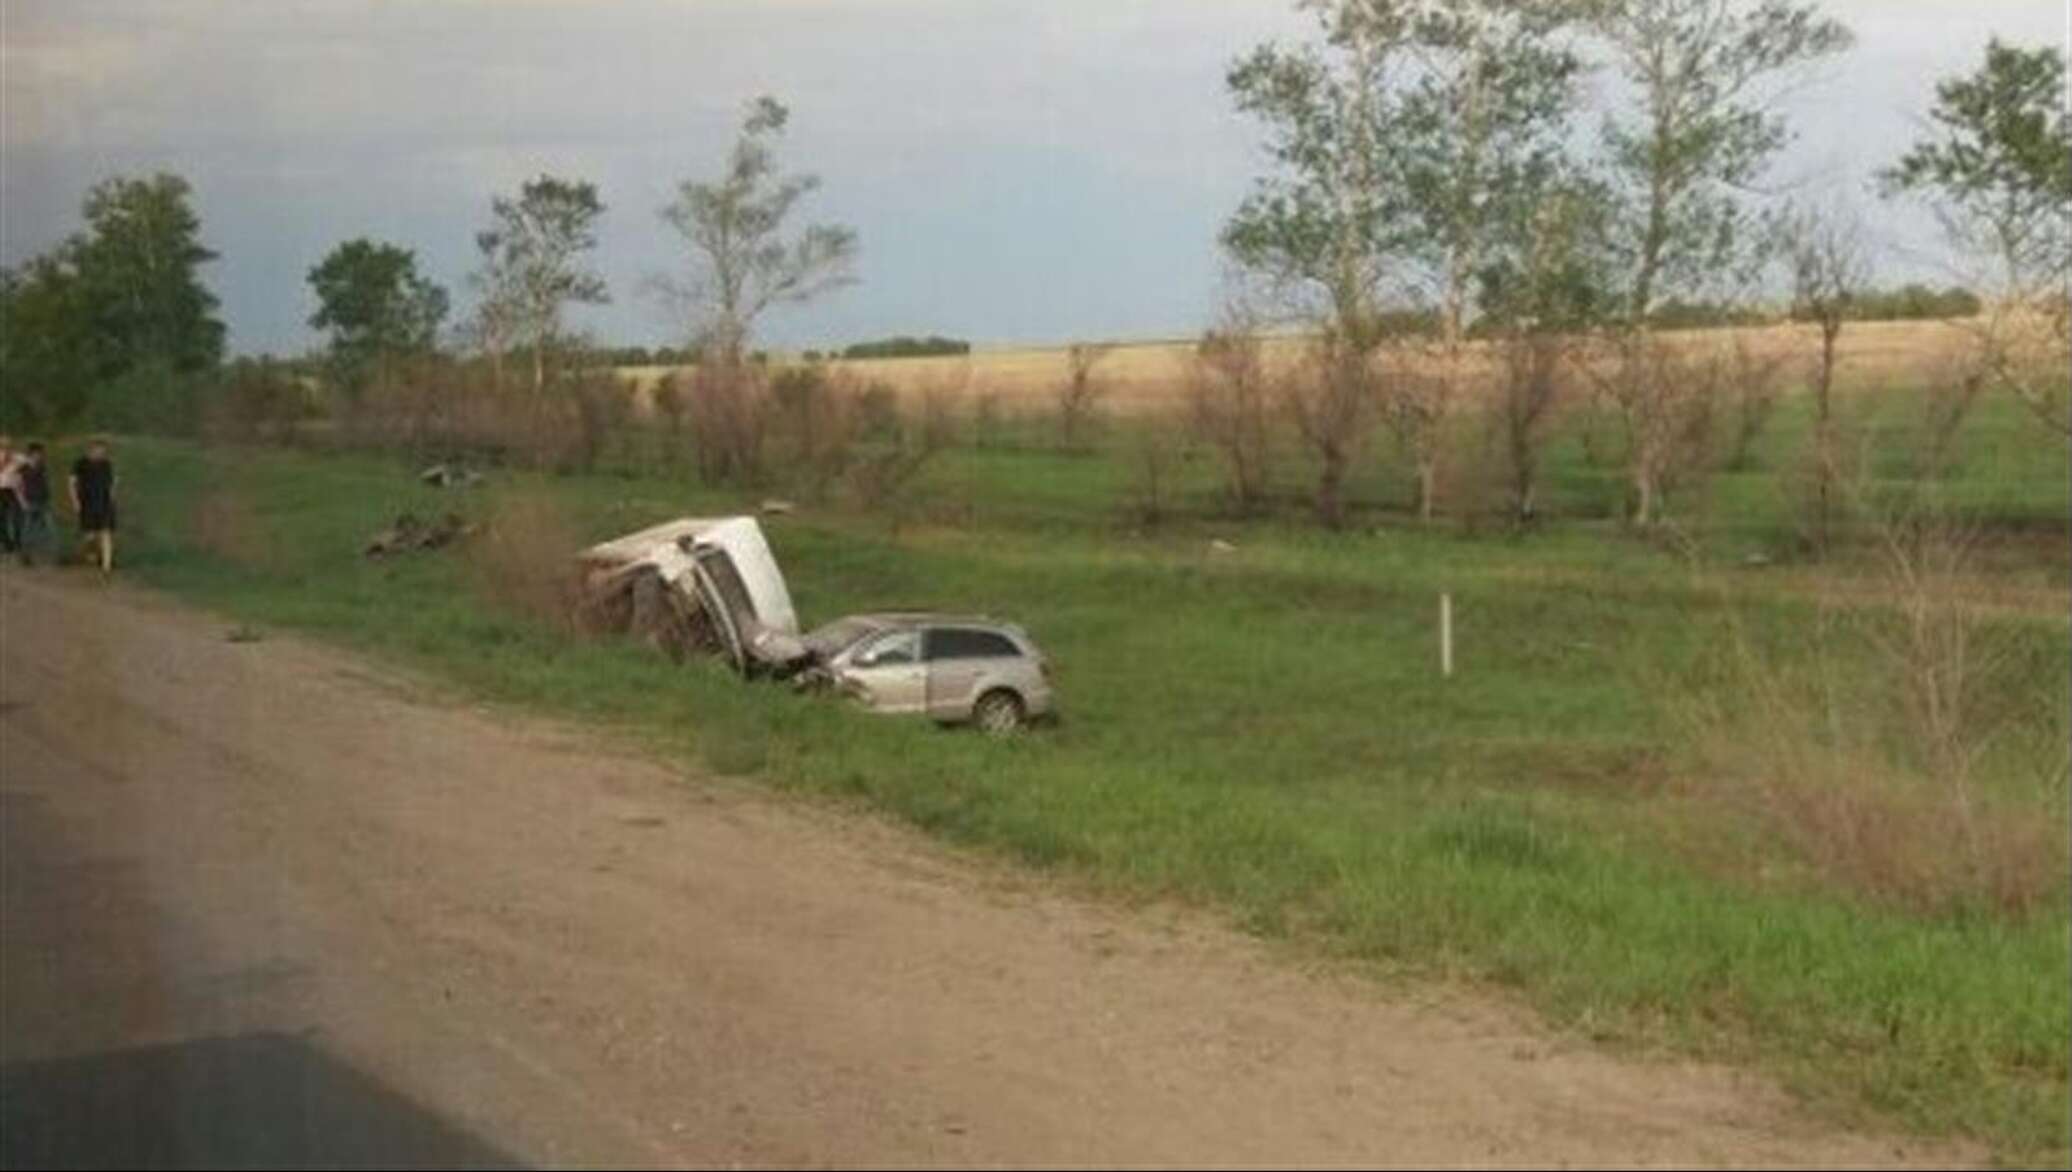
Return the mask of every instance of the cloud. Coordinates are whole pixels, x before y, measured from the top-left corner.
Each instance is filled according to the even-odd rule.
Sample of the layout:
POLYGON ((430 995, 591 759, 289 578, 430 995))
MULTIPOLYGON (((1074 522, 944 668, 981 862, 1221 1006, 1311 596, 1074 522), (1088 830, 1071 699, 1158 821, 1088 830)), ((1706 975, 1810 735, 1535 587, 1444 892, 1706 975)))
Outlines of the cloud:
MULTIPOLYGON (((84 188, 111 173, 174 168, 194 181, 209 240, 224 256, 212 271, 239 345, 285 349, 305 343, 302 274, 334 242, 365 233, 418 249, 439 277, 458 289, 490 195, 543 170, 595 179, 609 206, 602 259, 620 299, 592 322, 602 334, 654 341, 659 325, 635 291, 645 274, 675 265, 677 245, 654 214, 680 179, 719 167, 746 98, 775 92, 794 108, 783 158, 826 179, 806 213, 856 224, 863 236, 863 287, 771 323, 780 336, 820 341, 880 330, 956 329, 985 339, 1191 330, 1213 290, 1215 230, 1259 167, 1256 128, 1232 113, 1222 83, 1228 60, 1261 39, 1307 35, 1309 21, 1278 0, 622 0, 255 0, 245 3, 166 3, 162 0, 7 0, 0 10, 0 260, 14 261, 71 231, 84 188)), ((1862 47, 1792 105, 1802 132, 1789 169, 1845 186, 1905 145, 1939 75, 1968 67, 1991 28, 2028 41, 2059 39, 2062 17, 2034 1, 1842 0, 1830 6, 1860 29, 1862 47)))

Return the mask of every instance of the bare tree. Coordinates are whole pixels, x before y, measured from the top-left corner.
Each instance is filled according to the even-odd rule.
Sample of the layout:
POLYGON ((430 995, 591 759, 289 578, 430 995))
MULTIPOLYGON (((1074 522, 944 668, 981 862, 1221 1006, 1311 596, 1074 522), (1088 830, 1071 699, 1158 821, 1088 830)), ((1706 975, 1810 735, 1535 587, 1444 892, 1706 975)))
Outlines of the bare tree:
POLYGON ((1272 390, 1264 364, 1261 341, 1254 320, 1242 310, 1227 311, 1222 324, 1206 333, 1196 347, 1193 377, 1189 390, 1191 422, 1195 433, 1217 451, 1225 468, 1226 495, 1232 508, 1241 515, 1255 512, 1267 498, 1271 451, 1272 390))
POLYGON ((1636 525, 1647 526, 1658 520, 1671 489, 1698 481, 1712 470, 1719 384, 1729 365, 1726 353, 1676 345, 1646 330, 1615 331, 1603 340, 1609 351, 1584 362, 1600 399, 1613 405, 1625 427, 1626 455, 1631 492, 1628 515, 1636 525))
POLYGON ((1061 443, 1065 448, 1076 450, 1101 401, 1110 391, 1109 383, 1098 375, 1097 369, 1112 353, 1115 347, 1106 343, 1082 343, 1072 345, 1067 352, 1067 379, 1058 386, 1056 394, 1061 443))
POLYGON ((1732 352, 1732 383, 1735 414, 1734 432, 1725 465, 1730 470, 1743 470, 1749 465, 1756 444, 1766 430, 1778 404, 1779 388, 1785 366, 1785 355, 1781 352, 1771 352, 1751 344, 1747 338, 1736 334, 1732 352))
POLYGON ((1353 464, 1365 450, 1373 429, 1379 401, 1372 349, 1328 333, 1314 342, 1306 368, 1281 381, 1283 407, 1298 433, 1317 460, 1319 469, 1314 505, 1319 522, 1329 529, 1343 528, 1347 517, 1343 486, 1353 464))
POLYGON ((1145 530, 1155 529, 1164 524, 1171 514, 1172 498, 1180 465, 1186 457, 1185 444, 1187 430, 1181 420, 1168 417, 1148 416, 1132 421, 1133 474, 1127 490, 1132 519, 1145 530))
POLYGON ((895 533, 913 505, 924 471, 954 442, 961 386, 933 386, 905 405, 894 406, 891 431, 851 463, 847 476, 858 505, 865 511, 884 516, 895 533))
POLYGON ((1856 299, 1869 278, 1869 259, 1860 222, 1852 212, 1842 209, 1826 211, 1799 210, 1785 219, 1785 252, 1791 274, 1794 318, 1811 322, 1819 332, 1819 351, 1813 374, 1815 420, 1812 464, 1811 537, 1816 551, 1824 556, 1830 547, 1841 473, 1833 394, 1839 340, 1856 299))
POLYGON ((1571 341, 1565 334, 1548 330, 1532 330, 1515 333, 1504 340, 1500 350, 1502 365, 1496 378, 1493 414, 1500 434, 1509 510, 1515 523, 1527 524, 1536 519, 1541 456, 1558 407, 1565 397, 1571 341))

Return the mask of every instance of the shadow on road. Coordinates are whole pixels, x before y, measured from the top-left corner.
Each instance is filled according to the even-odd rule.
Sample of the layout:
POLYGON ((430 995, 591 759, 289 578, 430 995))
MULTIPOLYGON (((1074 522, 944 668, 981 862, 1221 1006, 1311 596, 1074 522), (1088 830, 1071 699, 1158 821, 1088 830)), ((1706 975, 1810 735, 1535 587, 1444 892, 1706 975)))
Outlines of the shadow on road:
POLYGON ((521 1163, 295 1036, 257 1033, 0 1066, 0 1168, 178 1168, 211 1167, 520 1168, 521 1163))

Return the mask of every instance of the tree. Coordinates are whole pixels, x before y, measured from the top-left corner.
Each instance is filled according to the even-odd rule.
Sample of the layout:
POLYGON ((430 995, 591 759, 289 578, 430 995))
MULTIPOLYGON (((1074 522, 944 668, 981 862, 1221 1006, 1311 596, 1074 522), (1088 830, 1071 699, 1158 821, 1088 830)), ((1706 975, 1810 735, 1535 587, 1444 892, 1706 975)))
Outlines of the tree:
POLYGON ((2072 131, 2063 102, 2066 61, 2055 48, 2024 49, 1991 41, 1977 73, 1940 82, 1931 116, 1936 129, 1881 175, 1886 193, 1929 198, 1953 245, 1990 265, 1988 307, 1977 328, 1984 368, 2049 425, 2072 432, 2066 404, 2066 366, 2072 359, 2072 308, 2067 304, 2072 271, 2072 131))
POLYGON ((1839 338, 1869 277, 1869 259, 1859 220, 1850 211, 1803 211, 1791 213, 1784 221, 1785 252, 1791 275, 1794 318, 1813 322, 1819 331, 1819 350, 1813 378, 1815 416, 1812 529, 1815 548, 1824 556, 1830 544, 1833 515, 1841 476, 1833 399, 1833 388, 1839 338))
POLYGON ((1218 326, 1206 332, 1195 348, 1195 372, 1190 388, 1191 421, 1196 434, 1214 447, 1224 461, 1227 493, 1231 508, 1240 515, 1250 515, 1266 502, 1270 464, 1272 388, 1267 375, 1257 323, 1246 309, 1234 305, 1226 310, 1218 326))
POLYGON ((857 239, 852 228, 830 224, 811 224, 790 240, 783 233, 797 203, 820 186, 817 175, 777 175, 773 146, 789 119, 786 106, 766 95, 751 102, 723 177, 714 182, 683 181, 676 200, 662 210, 662 219, 683 236, 693 255, 691 282, 668 289, 687 303, 692 315, 691 339, 712 359, 729 368, 737 368, 749 346, 756 321, 774 305, 805 303, 831 290, 853 284, 857 239))
POLYGON ((593 183, 543 175, 522 185, 518 198, 497 197, 492 200, 492 226, 475 236, 483 264, 474 281, 482 293, 476 323, 500 375, 502 348, 509 341, 523 341, 532 351, 534 393, 545 388, 545 354, 562 336, 563 307, 572 304, 606 304, 610 299, 604 278, 583 266, 583 256, 596 247, 595 223, 605 210, 593 183))
POLYGON ((7 428, 31 431, 55 430, 77 421, 90 401, 97 374, 92 323, 81 282, 66 249, 32 259, 19 268, 0 270, 0 419, 7 428))
POLYGON ((97 184, 82 204, 88 232, 67 246, 95 337, 101 375, 109 378, 151 365, 188 374, 214 366, 222 356, 225 328, 214 316, 218 300, 199 280, 197 269, 217 255, 199 242, 200 221, 189 205, 190 185, 178 175, 160 173, 148 179, 116 178, 97 184))
POLYGON ((1394 380, 1389 415, 1417 465, 1419 515, 1428 521, 1434 509, 1440 448, 1444 429, 1464 386, 1467 332, 1480 273, 1502 251, 1522 245, 1533 210, 1569 168, 1561 136, 1576 104, 1581 62, 1560 36, 1576 9, 1571 3, 1520 4, 1513 0, 1401 0, 1393 5, 1410 23, 1409 54, 1415 65, 1392 118, 1385 146, 1391 161, 1390 182, 1404 202, 1403 219, 1417 228, 1405 237, 1405 250, 1438 304, 1437 354, 1435 374, 1394 380))
POLYGON ((192 190, 183 178, 162 172, 147 179, 113 178, 94 186, 81 204, 87 229, 0 279, 5 337, 0 339, 0 384, 7 417, 46 427, 72 423, 91 409, 121 407, 132 421, 181 424, 192 376, 213 368, 221 359, 225 330, 214 314, 217 301, 199 279, 198 268, 216 255, 199 242, 200 221, 188 203, 192 190))
POLYGON ((1377 395, 1374 354, 1385 338, 1384 287, 1404 245, 1403 200, 1389 186, 1389 141, 1398 99, 1390 83, 1411 67, 1405 56, 1413 33, 1407 11, 1384 2, 1304 0, 1317 19, 1322 45, 1262 45, 1233 65, 1225 79, 1239 110, 1264 122, 1276 173, 1263 177, 1223 229, 1221 242, 1240 267, 1265 277, 1296 313, 1320 323, 1320 349, 1305 376, 1289 380, 1285 393, 1288 412, 1320 463, 1315 505, 1320 522, 1333 529, 1344 524, 1343 482, 1372 425, 1377 395))
POLYGON ((1113 343, 1075 343, 1067 351, 1067 379, 1057 387, 1056 395, 1058 406, 1061 443, 1066 450, 1077 450, 1086 427, 1110 389, 1109 383, 1097 374, 1097 368, 1115 351, 1113 343))
POLYGON ((1592 21, 1636 98, 1632 115, 1608 117, 1603 132, 1613 197, 1619 203, 1619 247, 1629 260, 1629 321, 1644 322, 1665 292, 1694 295, 1717 274, 1734 272, 1754 242, 1743 195, 1790 137, 1784 118, 1769 105, 1775 86, 1795 70, 1852 46, 1854 36, 1843 24, 1820 16, 1815 6, 1783 0, 1598 0, 1592 21))
POLYGON ((320 307, 308 321, 312 328, 329 331, 332 367, 341 385, 354 395, 371 378, 378 385, 386 385, 394 358, 432 350, 449 304, 446 291, 417 273, 415 255, 409 250, 360 238, 340 244, 306 275, 320 307))
MULTIPOLYGON (((1666 294, 1694 300, 1724 277, 1747 272, 1761 242, 1745 195, 1788 139, 1788 127, 1770 105, 1776 87, 1792 73, 1854 43, 1848 28, 1790 0, 1596 0, 1591 21, 1634 94, 1633 113, 1608 117, 1603 129, 1614 246, 1626 262, 1624 329, 1641 334, 1666 294)), ((1645 337, 1615 338, 1610 362, 1633 367, 1613 374, 1605 384, 1627 430, 1633 524, 1652 525, 1662 493, 1661 473, 1674 469, 1675 452, 1695 445, 1690 431, 1711 417, 1711 405, 1693 397, 1714 379, 1674 387, 1661 380, 1678 366, 1645 337)))
POLYGON ((1494 335, 1498 368, 1490 421, 1502 467, 1508 507, 1515 523, 1526 524, 1536 517, 1540 463, 1552 421, 1564 398, 1580 336, 1602 319, 1611 287, 1603 238, 1605 226, 1601 193, 1594 185, 1575 181, 1548 189, 1526 221, 1522 246, 1505 250, 1479 273, 1479 300, 1494 335))

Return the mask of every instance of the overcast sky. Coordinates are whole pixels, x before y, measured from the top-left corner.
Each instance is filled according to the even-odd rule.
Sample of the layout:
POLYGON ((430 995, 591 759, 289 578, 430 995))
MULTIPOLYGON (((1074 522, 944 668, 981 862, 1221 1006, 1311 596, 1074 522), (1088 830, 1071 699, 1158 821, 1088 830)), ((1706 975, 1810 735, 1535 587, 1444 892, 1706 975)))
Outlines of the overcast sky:
MULTIPOLYGON (((207 268, 238 351, 295 351, 311 342, 306 270, 337 242, 364 235, 414 248, 424 269, 466 302, 463 282, 490 197, 542 172, 595 180, 608 206, 599 258, 615 302, 580 316, 602 339, 651 344, 682 333, 642 288, 644 277, 682 265, 679 245, 656 215, 680 180, 717 171, 747 98, 768 91, 793 107, 782 160, 824 178, 805 213, 854 225, 861 237, 861 285, 768 322, 776 344, 809 346, 897 333, 943 333, 989 343, 1187 334, 1204 325, 1219 287, 1215 232, 1260 169, 1257 129, 1233 114, 1221 80, 1229 60, 1260 40, 1308 31, 1279 0, 0 0, 0 262, 15 263, 74 231, 84 190, 106 176, 176 170, 195 185, 206 240, 222 257, 207 268)), ((1861 43, 1792 99, 1799 137, 1779 172, 1807 192, 1854 191, 1912 140, 1939 76, 1972 69, 1989 34, 2026 44, 2063 44, 2067 0, 1829 0, 1861 43)), ((1896 250, 1926 245, 1920 218, 1877 208, 1880 230, 1896 250)))

